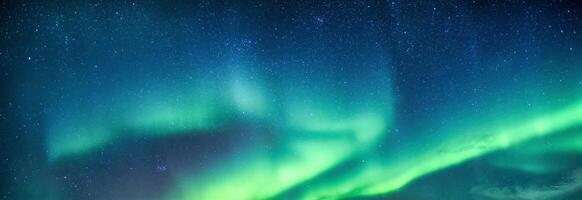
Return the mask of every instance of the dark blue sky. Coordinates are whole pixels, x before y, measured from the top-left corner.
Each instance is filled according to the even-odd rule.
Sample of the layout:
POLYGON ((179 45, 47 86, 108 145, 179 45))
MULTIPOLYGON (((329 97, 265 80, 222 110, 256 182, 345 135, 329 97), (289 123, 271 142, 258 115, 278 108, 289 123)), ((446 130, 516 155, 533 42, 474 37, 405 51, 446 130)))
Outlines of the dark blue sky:
POLYGON ((547 199, 578 198, 581 194, 582 139, 582 36, 581 6, 575 1, 357 1, 203 1, 181 2, 149 1, 68 1, 1 2, 0 7, 0 150, 2 199, 310 199, 386 198, 391 199, 547 199))

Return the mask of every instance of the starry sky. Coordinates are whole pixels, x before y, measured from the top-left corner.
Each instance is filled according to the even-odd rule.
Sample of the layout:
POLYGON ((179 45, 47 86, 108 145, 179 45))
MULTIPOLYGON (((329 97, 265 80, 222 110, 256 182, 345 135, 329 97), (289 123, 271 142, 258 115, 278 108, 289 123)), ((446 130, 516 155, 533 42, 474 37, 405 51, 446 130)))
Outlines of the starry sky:
POLYGON ((0 8, 0 199, 42 200, 96 199, 121 200, 372 199, 420 200, 459 199, 582 199, 582 5, 574 1, 326 1, 217 1, 1 1, 0 8))

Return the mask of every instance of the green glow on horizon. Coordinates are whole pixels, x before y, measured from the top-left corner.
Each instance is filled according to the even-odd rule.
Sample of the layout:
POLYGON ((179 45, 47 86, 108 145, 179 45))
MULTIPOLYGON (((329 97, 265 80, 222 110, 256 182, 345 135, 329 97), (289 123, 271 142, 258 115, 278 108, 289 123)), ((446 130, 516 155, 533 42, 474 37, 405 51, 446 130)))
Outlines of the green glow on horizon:
POLYGON ((416 179, 441 169, 455 165, 476 157, 521 143, 528 140, 553 134, 565 129, 577 126, 582 124, 582 103, 578 103, 553 113, 545 114, 523 122, 516 126, 510 126, 498 128, 485 128, 469 132, 459 137, 454 137, 428 149, 414 157, 408 157, 403 160, 396 160, 392 162, 382 163, 380 167, 376 165, 371 165, 355 176, 344 182, 329 183, 332 185, 313 188, 302 198, 311 199, 365 196, 389 193, 400 189, 416 179))

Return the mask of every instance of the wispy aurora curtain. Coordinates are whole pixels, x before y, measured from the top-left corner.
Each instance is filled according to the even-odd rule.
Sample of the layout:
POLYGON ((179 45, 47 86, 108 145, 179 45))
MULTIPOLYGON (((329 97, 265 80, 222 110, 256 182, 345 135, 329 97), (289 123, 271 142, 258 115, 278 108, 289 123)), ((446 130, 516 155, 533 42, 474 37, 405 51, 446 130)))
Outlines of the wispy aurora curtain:
POLYGON ((582 55, 580 9, 568 2, 425 2, 399 1, 243 2, 202 1, 194 2, 38 2, 7 4, 2 7, 2 83, 3 173, 3 199, 136 199, 188 200, 211 199, 378 199, 559 199, 580 197, 582 189, 582 55))

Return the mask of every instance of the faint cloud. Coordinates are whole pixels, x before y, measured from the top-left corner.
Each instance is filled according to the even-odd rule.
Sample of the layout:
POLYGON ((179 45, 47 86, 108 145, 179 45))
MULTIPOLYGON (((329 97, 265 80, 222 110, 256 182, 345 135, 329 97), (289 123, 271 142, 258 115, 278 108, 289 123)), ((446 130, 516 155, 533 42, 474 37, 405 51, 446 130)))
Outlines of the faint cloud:
POLYGON ((471 190, 473 194, 484 199, 505 200, 527 200, 534 199, 538 200, 549 199, 561 199, 576 192, 580 192, 582 189, 582 169, 577 169, 571 176, 566 179, 561 183, 557 185, 551 186, 544 186, 524 188, 519 187, 513 188, 503 187, 505 188, 487 187, 476 187, 471 190))

